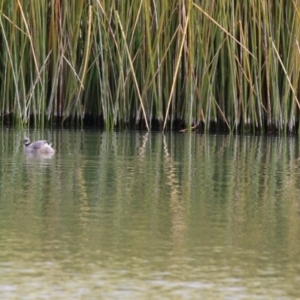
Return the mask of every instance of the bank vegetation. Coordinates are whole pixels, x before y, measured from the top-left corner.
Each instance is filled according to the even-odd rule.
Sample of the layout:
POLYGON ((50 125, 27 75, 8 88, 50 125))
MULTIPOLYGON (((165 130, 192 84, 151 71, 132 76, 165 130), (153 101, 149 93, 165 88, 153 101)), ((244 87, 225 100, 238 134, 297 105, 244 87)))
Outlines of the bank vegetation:
POLYGON ((300 0, 285 1, 281 0, 228 1, 183 0, 175 1, 146 0, 134 1, 104 0, 42 0, 36 1, 20 0, 0 1, 0 119, 2 123, 21 127, 26 126, 43 127, 55 125, 68 125, 73 126, 92 125, 109 129, 117 128, 172 129, 197 129, 207 132, 215 130, 250 132, 298 132, 300 103, 299 98, 300 38, 300 0))

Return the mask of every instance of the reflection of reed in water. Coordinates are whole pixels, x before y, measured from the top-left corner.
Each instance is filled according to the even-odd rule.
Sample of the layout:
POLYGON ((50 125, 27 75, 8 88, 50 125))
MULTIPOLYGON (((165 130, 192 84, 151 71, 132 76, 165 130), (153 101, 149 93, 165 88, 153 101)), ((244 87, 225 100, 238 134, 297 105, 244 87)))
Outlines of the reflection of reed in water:
POLYGON ((164 137, 163 135, 163 141, 164 157, 167 164, 166 163, 166 168, 163 169, 167 171, 166 178, 167 176, 168 181, 165 183, 170 186, 170 192, 172 197, 175 198, 175 197, 178 198, 179 192, 179 182, 177 177, 176 176, 176 168, 175 168, 173 160, 170 154, 169 153, 165 135, 164 137))
POLYGON ((148 142, 148 132, 144 134, 143 139, 142 145, 139 148, 139 157, 141 157, 142 155, 142 158, 145 154, 146 148, 146 146, 148 142))
POLYGON ((175 166, 174 161, 172 157, 169 152, 167 143, 165 135, 163 135, 163 144, 165 164, 163 169, 166 173, 166 177, 167 179, 166 183, 170 188, 170 210, 172 214, 170 217, 171 218, 172 226, 173 241, 174 241, 176 246, 180 248, 179 246, 185 244, 185 240, 186 238, 185 234, 186 230, 186 211, 187 213, 186 205, 188 205, 189 199, 187 198, 184 199, 181 194, 179 188, 179 179, 177 174, 179 173, 175 166))

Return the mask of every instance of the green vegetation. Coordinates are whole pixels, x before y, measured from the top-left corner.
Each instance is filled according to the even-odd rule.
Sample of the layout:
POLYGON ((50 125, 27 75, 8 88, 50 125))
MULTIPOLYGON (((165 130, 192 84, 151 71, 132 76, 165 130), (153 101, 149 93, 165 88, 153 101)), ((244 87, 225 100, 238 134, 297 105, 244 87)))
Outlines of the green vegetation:
POLYGON ((137 126, 150 129, 191 128, 195 126, 205 131, 217 129, 233 132, 237 130, 254 132, 274 130, 284 133, 298 130, 300 105, 298 95, 300 60, 300 0, 284 1, 232 1, 226 0, 214 1, 194 0, 165 1, 153 0, 134 1, 96 0, 85 1, 49 0, 30 1, 24 0, 0 1, 0 120, 14 125, 42 127, 53 124, 81 125, 88 120, 97 125, 111 129, 137 126))

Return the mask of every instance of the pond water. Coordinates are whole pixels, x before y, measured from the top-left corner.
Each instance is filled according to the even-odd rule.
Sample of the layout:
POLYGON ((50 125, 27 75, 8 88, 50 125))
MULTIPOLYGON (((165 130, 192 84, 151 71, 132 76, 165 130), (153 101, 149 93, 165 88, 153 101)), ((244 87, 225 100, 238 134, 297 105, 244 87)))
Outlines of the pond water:
POLYGON ((56 131, 31 131, 7 130, 3 128, 0 133, 0 299, 241 299, 296 299, 300 297, 300 166, 299 139, 294 137, 233 136, 167 133, 113 132, 60 130, 56 131), (23 142, 25 135, 33 139, 50 139, 53 143, 57 153, 52 157, 25 156, 23 142))

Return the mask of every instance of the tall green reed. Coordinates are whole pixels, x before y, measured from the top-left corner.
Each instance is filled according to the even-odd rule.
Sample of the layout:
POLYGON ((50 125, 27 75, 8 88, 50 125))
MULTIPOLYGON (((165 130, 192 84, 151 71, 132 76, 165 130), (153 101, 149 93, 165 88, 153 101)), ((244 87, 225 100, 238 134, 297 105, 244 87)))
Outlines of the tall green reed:
POLYGON ((165 1, 150 0, 136 1, 80 0, 73 3, 66 0, 48 0, 32 1, 18 0, 8 1, 0 0, 0 41, 2 48, 0 56, 0 94, 1 98, 0 113, 2 123, 8 121, 17 126, 31 125, 38 127, 54 124, 84 125, 85 120, 92 119, 94 124, 100 124, 109 129, 139 126, 146 129, 199 128, 207 132, 214 128, 229 131, 278 131, 284 133, 297 130, 299 122, 299 33, 300 7, 299 0, 289 2, 268 0, 243 2, 226 0, 216 1, 195 0, 165 1))

